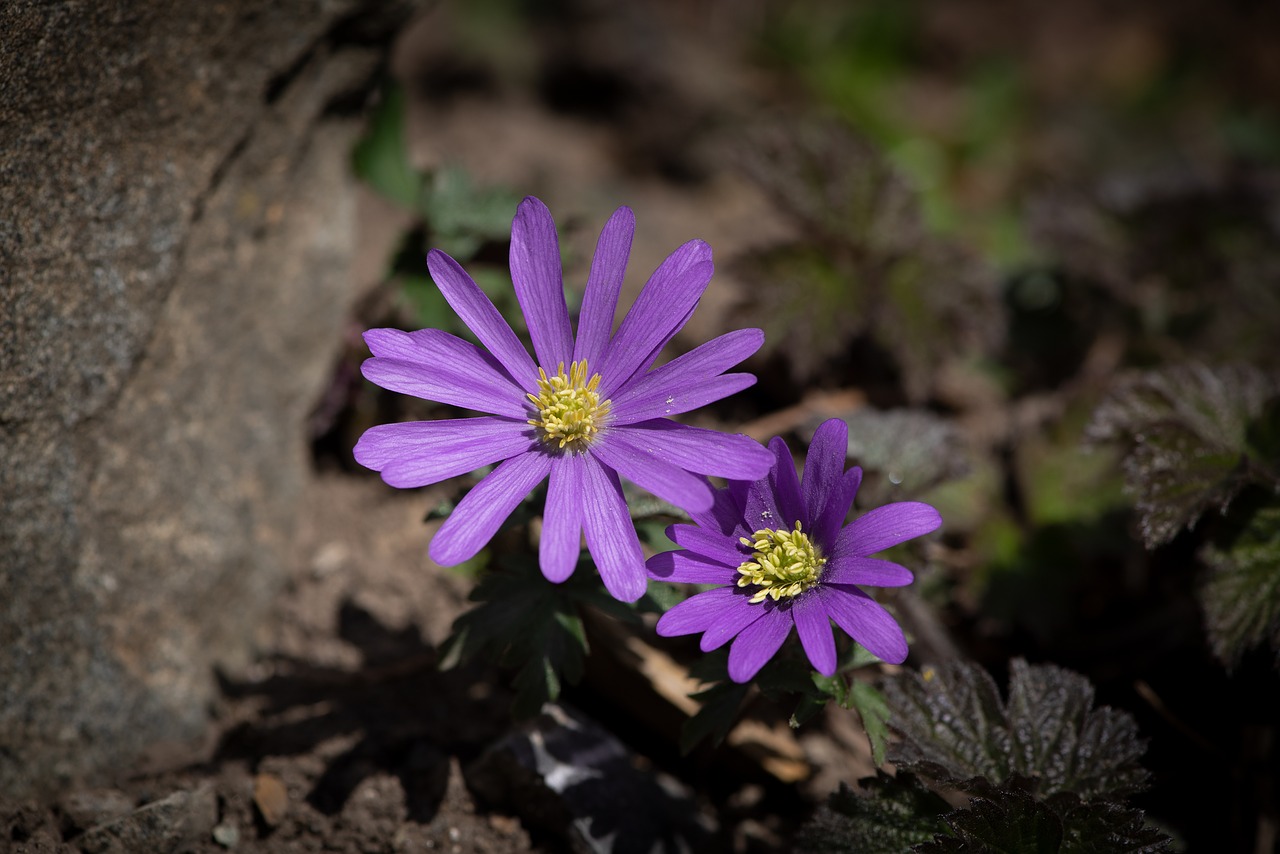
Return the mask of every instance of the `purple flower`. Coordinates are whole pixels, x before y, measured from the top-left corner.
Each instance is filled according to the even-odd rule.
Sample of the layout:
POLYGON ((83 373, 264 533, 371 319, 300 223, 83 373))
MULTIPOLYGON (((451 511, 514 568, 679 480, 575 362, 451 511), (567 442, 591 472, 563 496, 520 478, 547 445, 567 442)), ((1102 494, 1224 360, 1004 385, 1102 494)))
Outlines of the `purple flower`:
POLYGON ((754 353, 762 345, 763 333, 753 328, 723 335, 651 371, 659 352, 687 322, 712 276, 711 248, 698 239, 682 245, 657 268, 614 335, 613 322, 635 227, 634 216, 626 206, 617 210, 602 230, 589 275, 575 338, 565 300, 557 232, 544 203, 530 196, 521 203, 513 221, 510 260, 511 278, 532 339, 536 363, 489 299, 455 260, 437 249, 427 255, 430 274, 451 306, 487 349, 439 330, 372 329, 363 336, 374 356, 363 363, 363 376, 384 388, 485 413, 481 417, 375 426, 364 433, 355 448, 356 459, 396 488, 421 487, 495 463, 500 464, 465 496, 434 536, 428 553, 441 565, 454 565, 475 555, 528 493, 549 477, 539 556, 542 572, 551 582, 565 581, 576 567, 582 534, 610 594, 626 602, 640 598, 646 587, 643 553, 621 491, 619 476, 690 512, 708 511, 715 499, 705 474, 737 479, 762 477, 773 460, 768 451, 750 438, 681 425, 668 419, 746 388, 756 381, 752 374, 723 372, 754 353))
POLYGON ((912 583, 912 573, 903 566, 868 556, 939 528, 942 519, 933 507, 919 502, 901 502, 877 508, 842 527, 861 481, 861 468, 844 469, 849 431, 845 422, 834 418, 818 427, 807 457, 801 483, 785 442, 777 437, 768 444, 777 461, 765 478, 750 483, 734 482, 718 493, 712 510, 692 514, 695 523, 670 526, 668 536, 684 550, 659 553, 647 562, 651 577, 664 581, 724 585, 695 595, 670 609, 657 623, 657 633, 666 637, 702 632, 701 650, 710 651, 733 639, 728 661, 728 673, 735 682, 748 682, 781 647, 794 626, 812 667, 828 677, 836 671, 836 651, 831 621, 881 660, 900 664, 907 656, 905 637, 893 617, 858 586, 894 587, 912 583))

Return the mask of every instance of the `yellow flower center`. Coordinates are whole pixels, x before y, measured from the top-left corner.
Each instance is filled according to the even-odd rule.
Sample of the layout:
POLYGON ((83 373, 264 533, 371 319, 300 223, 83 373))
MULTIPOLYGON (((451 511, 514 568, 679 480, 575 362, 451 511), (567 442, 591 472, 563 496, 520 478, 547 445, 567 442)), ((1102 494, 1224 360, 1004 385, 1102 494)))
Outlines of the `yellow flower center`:
POLYGON ((762 602, 767 596, 777 600, 796 596, 817 584, 823 567, 827 562, 807 536, 801 532, 801 523, 797 520, 794 530, 778 529, 762 529, 755 532, 753 541, 745 537, 739 538, 742 544, 753 549, 752 560, 742 563, 737 570, 741 575, 737 582, 739 588, 754 585, 759 587, 750 600, 752 604, 762 602))
POLYGON ((585 360, 572 362, 567 376, 563 362, 559 364, 556 376, 549 377, 543 368, 539 367, 538 394, 527 394, 539 416, 526 422, 539 429, 543 441, 549 444, 557 444, 562 449, 568 446, 585 447, 599 430, 609 413, 611 402, 607 400, 602 402, 597 391, 600 383, 600 374, 593 374, 588 381, 588 366, 585 360))

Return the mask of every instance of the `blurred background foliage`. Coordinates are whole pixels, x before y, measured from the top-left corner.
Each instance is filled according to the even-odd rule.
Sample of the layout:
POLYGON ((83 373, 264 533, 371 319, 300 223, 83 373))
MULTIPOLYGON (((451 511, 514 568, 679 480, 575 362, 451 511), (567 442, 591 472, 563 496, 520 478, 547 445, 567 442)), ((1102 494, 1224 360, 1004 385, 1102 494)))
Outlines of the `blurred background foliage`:
MULTIPOLYGON (((1166 822, 1185 814, 1222 815, 1242 847, 1262 839, 1278 808, 1264 781, 1280 767, 1280 753, 1242 734, 1262 725, 1275 743, 1276 699, 1233 703, 1232 697, 1274 697, 1280 622, 1280 65, 1274 45, 1280 13, 1266 4, 957 2, 797 0, 709 6, 724 42, 712 49, 750 83, 748 103, 721 104, 696 119, 645 69, 596 53, 583 35, 601 11, 589 3, 488 0, 458 5, 450 68, 484 91, 532 81, 548 109, 583 114, 616 129, 634 168, 651 179, 698 185, 719 167, 756 186, 789 226, 788 238, 746 247, 719 267, 737 291, 726 323, 764 327, 767 348, 749 364, 761 384, 710 412, 732 430, 755 418, 803 440, 831 413, 850 423, 850 459, 868 472, 858 509, 909 498, 935 503, 945 519, 944 533, 902 559, 921 570, 912 593, 929 617, 922 623, 893 598, 917 640, 940 628, 959 653, 1001 674, 1012 656, 1053 662, 1088 675, 1103 702, 1129 709, 1150 741, 1154 787, 1135 801, 1166 822), (853 388, 858 406, 776 420, 807 398, 853 388), (669 121, 681 143, 653 128, 656 103, 669 121), (1161 786, 1191 773, 1202 786, 1161 786)), ((362 321, 369 325, 432 326, 467 335, 425 275, 425 249, 440 246, 464 264, 517 330, 524 330, 506 275, 507 231, 520 193, 487 184, 457 167, 415 168, 405 148, 404 94, 389 87, 353 159, 358 177, 415 217, 362 321)), ((440 407, 390 398, 352 381, 347 409, 323 425, 317 447, 346 448, 374 421, 439 416, 440 407)), ((641 507, 637 524, 657 547, 673 508, 641 507)), ((586 641, 576 610, 559 603, 545 609, 565 637, 586 641)), ((1192 820, 1180 830, 1192 842, 1214 838, 1192 820)), ((1022 809, 1022 794, 1005 789, 1002 809, 1022 809)), ((925 802, 928 793, 895 792, 891 797, 925 802)), ((921 643, 921 660, 947 650, 921 643)))

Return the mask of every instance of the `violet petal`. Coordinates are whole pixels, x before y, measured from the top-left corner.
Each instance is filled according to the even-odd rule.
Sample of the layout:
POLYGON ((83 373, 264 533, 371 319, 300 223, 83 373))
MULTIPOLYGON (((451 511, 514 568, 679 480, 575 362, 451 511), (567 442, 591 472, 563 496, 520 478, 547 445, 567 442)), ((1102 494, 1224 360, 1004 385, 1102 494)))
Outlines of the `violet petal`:
POLYGON ((582 512, 579 499, 583 491, 581 456, 574 454, 565 454, 554 458, 550 473, 539 546, 539 563, 544 576, 554 583, 563 582, 571 576, 576 566, 581 550, 582 512))
POLYGON ((772 455, 755 441, 741 434, 725 434, 717 431, 683 425, 664 419, 659 419, 635 424, 610 426, 610 433, 625 435, 629 441, 657 457, 694 473, 744 480, 752 480, 763 476, 773 459, 772 455))
POLYGON ((527 424, 499 418, 476 418, 430 422, 415 422, 378 425, 367 430, 355 447, 355 457, 363 466, 380 471, 385 482, 396 488, 413 488, 429 485, 529 451, 536 447, 536 440, 527 424))
POLYGON ((509 259, 514 291, 525 317, 538 362, 549 373, 554 373, 558 365, 564 364, 567 371, 572 358, 574 344, 565 296, 558 238, 554 221, 546 205, 530 195, 519 204, 512 226, 509 259))
POLYGON ((761 617, 739 633, 731 646, 728 662, 728 674, 733 681, 741 683, 749 681, 778 651, 790 633, 793 623, 789 610, 775 607, 767 609, 761 617))
POLYGON ((445 253, 434 248, 428 254, 427 260, 430 274, 444 296, 459 317, 526 392, 536 393, 537 369, 523 345, 489 298, 457 262, 445 253))
POLYGON ((875 558, 845 556, 831 560, 824 570, 822 581, 826 584, 851 584, 876 587, 898 587, 911 584, 914 579, 913 573, 905 567, 889 561, 875 558))
POLYGON ((843 420, 834 418, 826 421, 816 430, 806 456, 802 485, 808 525, 812 540, 826 550, 830 550, 834 544, 854 497, 844 476, 844 467, 848 450, 848 425, 843 420))
POLYGON ((709 510, 713 503, 713 489, 705 479, 661 459, 630 441, 626 435, 610 429, 591 445, 589 452, 602 462, 632 482, 663 500, 693 511, 709 510))
POLYGON ((484 547, 515 508, 550 472, 552 457, 540 450, 507 459, 466 495, 437 531, 430 544, 429 556, 442 566, 452 566, 471 558, 484 547))
POLYGON ((646 569, 650 577, 656 580, 677 583, 710 584, 734 584, 739 576, 735 569, 713 561, 708 560, 686 551, 667 551, 655 555, 646 562, 646 569))
POLYGON ((630 208, 624 206, 615 211, 601 231, 593 258, 579 316, 577 335, 573 360, 586 360, 593 372, 597 372, 612 332, 614 319, 635 230, 635 217, 630 208))
POLYGON ((899 664, 906 660, 908 649, 903 632, 891 615, 880 605, 856 587, 836 584, 824 584, 819 588, 828 614, 842 630, 873 654, 887 663, 899 664))
POLYGON ((836 648, 829 618, 821 594, 810 590, 809 595, 802 595, 793 600, 791 611, 800 641, 810 662, 817 671, 826 676, 834 675, 836 667, 836 648))
POLYGON ((608 396, 633 375, 655 352, 659 344, 670 337, 688 317, 708 285, 715 268, 711 261, 711 248, 703 241, 693 240, 676 249, 654 272, 620 325, 604 356, 602 393, 608 396))
POLYGON ((643 553, 615 472, 604 466, 590 454, 582 454, 583 489, 580 499, 583 510, 583 526, 588 548, 607 590, 613 597, 626 602, 636 601, 645 592, 646 584, 643 553))
POLYGON ((830 557, 867 556, 936 530, 941 524, 941 518, 937 510, 931 506, 920 502, 898 502, 873 509, 855 520, 841 531, 830 557))
POLYGON ((735 569, 749 558, 749 552, 744 552, 737 540, 713 530, 708 530, 695 525, 683 524, 676 524, 668 527, 666 533, 673 542, 682 548, 735 569))
POLYGON ((501 372, 473 353, 457 348, 458 359, 432 366, 380 357, 365 359, 360 368, 365 378, 383 388, 429 400, 524 421, 528 419, 530 410, 524 391, 501 372))

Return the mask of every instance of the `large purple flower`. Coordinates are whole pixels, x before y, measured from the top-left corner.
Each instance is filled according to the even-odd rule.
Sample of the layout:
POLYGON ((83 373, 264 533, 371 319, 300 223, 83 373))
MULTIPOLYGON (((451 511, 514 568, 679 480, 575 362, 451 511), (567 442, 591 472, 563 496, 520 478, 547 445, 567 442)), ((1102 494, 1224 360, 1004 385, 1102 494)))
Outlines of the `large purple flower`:
POLYGON ((942 519, 933 507, 919 502, 901 502, 877 508, 842 527, 861 481, 861 468, 844 469, 849 431, 844 421, 832 418, 817 429, 800 480, 785 442, 777 437, 768 445, 777 460, 767 476, 752 483, 734 482, 719 492, 712 510, 692 514, 695 523, 670 526, 668 536, 684 550, 661 553, 648 560, 649 575, 660 580, 725 585, 697 594, 672 608, 657 623, 657 633, 666 637, 702 632, 701 649, 708 652, 733 639, 728 661, 728 674, 736 682, 748 682, 781 647, 794 626, 811 665, 825 676, 834 674, 838 658, 830 621, 885 662, 901 663, 907 656, 905 637, 893 617, 858 586, 894 587, 911 583, 913 575, 905 566, 868 556, 939 528, 942 519))
POLYGON ((553 582, 565 581, 575 569, 582 534, 610 594, 627 602, 641 597, 646 585, 643 554, 620 488, 619 475, 691 513, 710 509, 714 492, 704 476, 761 478, 773 461, 767 450, 747 437, 676 424, 666 416, 683 413, 746 388, 756 381, 750 373, 722 373, 759 349, 764 335, 754 328, 725 334, 651 371, 659 352, 687 322, 714 272, 709 245, 697 239, 682 245, 657 268, 614 335, 613 322, 635 227, 634 216, 626 206, 617 210, 602 230, 589 275, 575 339, 565 301, 557 233, 544 203, 530 196, 521 203, 513 221, 510 260, 511 278, 536 352, 536 364, 494 305, 456 261, 437 249, 428 254, 429 271, 443 295, 488 351, 440 330, 371 329, 363 336, 374 356, 363 363, 363 376, 384 388, 489 414, 474 418, 379 425, 366 431, 355 447, 355 458, 395 487, 420 487, 500 462, 460 503, 435 534, 428 553, 441 565, 454 565, 477 554, 528 492, 549 477, 539 556, 542 573, 553 582))

